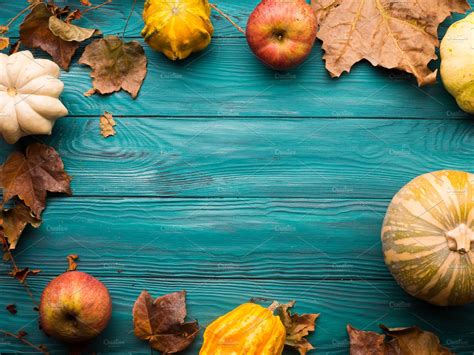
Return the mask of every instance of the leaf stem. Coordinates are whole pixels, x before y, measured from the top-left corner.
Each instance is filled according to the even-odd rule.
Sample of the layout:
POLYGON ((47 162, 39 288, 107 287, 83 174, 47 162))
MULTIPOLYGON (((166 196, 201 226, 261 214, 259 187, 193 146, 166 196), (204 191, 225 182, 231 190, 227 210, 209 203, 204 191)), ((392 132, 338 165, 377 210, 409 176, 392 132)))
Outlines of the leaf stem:
POLYGON ((217 12, 225 19, 231 23, 238 31, 244 34, 245 34, 245 31, 236 23, 226 14, 221 10, 214 4, 209 4, 211 8, 212 8, 217 12))
POLYGON ((35 345, 26 339, 22 336, 16 334, 0 329, 0 333, 2 333, 7 336, 14 338, 15 338, 25 344, 39 352, 43 353, 44 354, 49 354, 49 352, 48 351, 43 349, 40 347, 35 345))
POLYGON ((138 0, 134 0, 131 10, 125 24, 122 35, 122 40, 125 36, 126 30, 128 26, 130 20, 136 5, 137 1, 138 0))
POLYGON ((87 10, 82 11, 82 14, 84 14, 91 11, 95 10, 112 2, 112 0, 108 0, 96 6, 91 7, 86 9, 87 10))
POLYGON ((9 27, 18 19, 18 18, 29 10, 33 8, 34 7, 40 3, 34 3, 27 6, 27 7, 20 11, 17 15, 10 19, 8 23, 4 26, 9 27))

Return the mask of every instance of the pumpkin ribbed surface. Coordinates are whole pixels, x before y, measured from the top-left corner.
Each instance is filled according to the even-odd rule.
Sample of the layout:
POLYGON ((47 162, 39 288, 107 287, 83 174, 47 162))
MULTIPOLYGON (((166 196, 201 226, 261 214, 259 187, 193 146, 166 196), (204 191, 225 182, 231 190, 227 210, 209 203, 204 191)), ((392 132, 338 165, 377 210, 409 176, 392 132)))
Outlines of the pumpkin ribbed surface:
POLYGON ((246 303, 241 305, 235 309, 217 319, 208 326, 204 334, 204 342, 199 355, 276 355, 281 354, 285 343, 286 331, 279 317, 274 315, 270 310, 259 305, 250 303, 246 303))
POLYGON ((171 60, 183 59, 189 56, 192 52, 196 52, 205 48, 209 45, 213 31, 213 27, 210 18, 211 9, 207 0, 147 0, 145 4, 143 15, 145 26, 142 31, 142 35, 147 43, 154 49, 163 53, 171 60))
POLYGON ((456 305, 474 302, 474 175, 465 172, 448 170, 434 172, 417 177, 398 192, 393 199, 387 211, 382 231, 382 239, 385 261, 396 280, 409 294, 437 305, 456 305))

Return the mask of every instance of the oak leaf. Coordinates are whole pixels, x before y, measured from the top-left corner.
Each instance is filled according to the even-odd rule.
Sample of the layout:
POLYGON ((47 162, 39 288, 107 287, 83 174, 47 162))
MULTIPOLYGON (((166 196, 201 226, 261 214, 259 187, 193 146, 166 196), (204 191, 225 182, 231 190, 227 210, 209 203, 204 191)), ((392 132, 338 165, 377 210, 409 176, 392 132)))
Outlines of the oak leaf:
POLYGON ((430 84, 436 81, 437 71, 433 71, 427 66, 431 61, 437 59, 435 51, 439 43, 437 32, 439 24, 445 20, 452 12, 464 13, 470 7, 466 0, 348 0, 312 0, 312 5, 315 10, 319 23, 318 38, 323 41, 324 57, 327 69, 333 77, 338 77, 344 72, 349 72, 354 64, 364 59, 368 60, 373 66, 380 66, 390 69, 398 69, 413 74, 420 85, 430 84))
POLYGON ((11 154, 3 165, 0 174, 1 185, 3 188, 3 202, 5 203, 17 195, 31 210, 36 218, 40 218, 41 214, 45 207, 45 203, 47 191, 61 193, 72 194, 70 184, 72 178, 65 172, 63 163, 59 155, 55 149, 46 145, 37 143, 33 143, 27 147, 26 154, 19 152, 15 152, 11 154))
POLYGON ((9 250, 15 249, 21 235, 25 227, 29 224, 36 228, 41 225, 41 220, 32 215, 31 210, 21 202, 17 202, 12 209, 0 211, 0 224, 3 233, 3 237, 7 239, 9 248, 9 250))
POLYGON ((51 55, 54 61, 64 69, 68 69, 73 56, 76 51, 79 47, 80 43, 76 41, 66 41, 59 37, 53 34, 49 27, 49 20, 59 8, 50 6, 43 3, 40 3, 33 7, 31 11, 20 26, 20 40, 25 46, 33 48, 39 48, 51 55))
POLYGON ((189 346, 195 339, 199 331, 199 327, 197 321, 185 323, 186 313, 186 292, 182 291, 169 294, 153 300, 150 294, 145 289, 140 295, 134 304, 133 311, 134 333, 140 339, 147 340, 152 348, 165 354, 172 354, 183 350, 189 346))
POLYGON ((147 73, 147 59, 143 48, 139 42, 133 41, 126 43, 116 36, 108 36, 104 38, 96 40, 86 47, 79 63, 87 65, 92 68, 91 76, 93 80, 93 89, 100 94, 109 94, 118 91, 122 89, 128 92, 134 98, 136 98, 147 73))
POLYGON ((388 328, 383 325, 379 325, 385 334, 379 334, 375 332, 358 330, 349 325, 347 327, 350 340, 350 355, 365 355, 369 353, 375 355, 403 355, 407 354, 426 355, 436 354, 439 355, 449 355, 453 354, 450 350, 441 345, 438 337, 434 334, 416 327, 394 328, 388 328))
POLYGON ((48 26, 51 32, 56 36, 60 38, 65 41, 69 42, 73 41, 82 42, 90 38, 95 35, 101 33, 97 29, 93 29, 80 27, 64 21, 54 16, 49 17, 48 26))
POLYGON ((289 309, 293 307, 296 301, 292 301, 292 302, 278 306, 278 313, 283 324, 286 330, 286 337, 285 344, 298 350, 299 354, 304 355, 310 350, 315 349, 305 337, 315 330, 315 322, 319 315, 320 314, 304 314, 300 315, 291 313, 289 309))
POLYGON ((112 127, 116 126, 116 123, 113 118, 112 114, 108 112, 104 112, 104 113, 100 118, 100 125, 101 133, 104 138, 106 138, 110 136, 114 136, 116 132, 114 128, 112 127))

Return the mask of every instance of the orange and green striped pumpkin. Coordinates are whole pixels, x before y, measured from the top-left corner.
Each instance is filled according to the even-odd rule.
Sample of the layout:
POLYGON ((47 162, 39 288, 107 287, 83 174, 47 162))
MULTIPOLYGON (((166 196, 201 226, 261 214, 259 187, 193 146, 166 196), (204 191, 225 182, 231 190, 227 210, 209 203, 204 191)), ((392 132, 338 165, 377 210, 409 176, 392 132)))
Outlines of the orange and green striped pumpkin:
POLYGON ((245 303, 215 320, 205 329, 203 346, 200 351, 200 355, 277 355, 281 354, 285 343, 286 333, 285 327, 279 317, 274 315, 272 311, 257 304, 251 303, 245 303))
POLYGON ((402 188, 394 197, 386 214, 382 231, 382 241, 385 262, 393 275, 402 288, 411 295, 437 305, 459 305, 474 302, 474 175, 466 172, 443 170, 419 176, 402 188))

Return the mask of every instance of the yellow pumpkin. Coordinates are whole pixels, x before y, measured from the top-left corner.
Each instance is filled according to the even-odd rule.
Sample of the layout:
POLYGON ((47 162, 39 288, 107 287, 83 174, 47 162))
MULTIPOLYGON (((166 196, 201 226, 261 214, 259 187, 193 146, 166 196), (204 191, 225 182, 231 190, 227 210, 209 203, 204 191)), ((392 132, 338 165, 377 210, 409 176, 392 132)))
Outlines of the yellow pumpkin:
POLYGON ((145 24, 142 35, 147 43, 154 49, 165 54, 170 60, 183 59, 187 57, 192 53, 199 51, 205 48, 209 45, 213 31, 213 27, 210 18, 211 9, 207 0, 147 0, 144 8, 143 17, 145 24))
POLYGON ((474 114, 474 13, 471 14, 450 26, 441 43, 440 49, 441 59, 441 75, 444 86, 455 98, 460 108, 469 113, 474 114))
POLYGON ((274 315, 272 311, 259 305, 251 303, 245 303, 217 319, 206 328, 203 345, 200 351, 200 355, 277 355, 281 354, 284 346, 286 335, 286 331, 284 326, 279 317, 274 315))
POLYGON ((466 172, 445 170, 419 176, 402 188, 394 197, 386 214, 382 231, 382 240, 385 262, 401 287, 411 295, 437 305, 459 305, 474 302, 474 175, 466 172))

